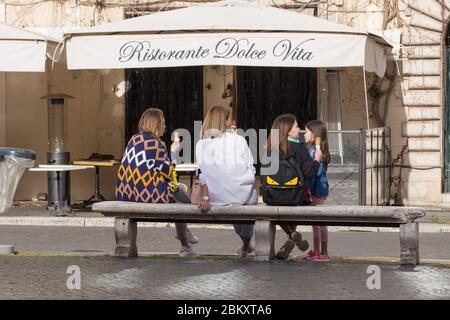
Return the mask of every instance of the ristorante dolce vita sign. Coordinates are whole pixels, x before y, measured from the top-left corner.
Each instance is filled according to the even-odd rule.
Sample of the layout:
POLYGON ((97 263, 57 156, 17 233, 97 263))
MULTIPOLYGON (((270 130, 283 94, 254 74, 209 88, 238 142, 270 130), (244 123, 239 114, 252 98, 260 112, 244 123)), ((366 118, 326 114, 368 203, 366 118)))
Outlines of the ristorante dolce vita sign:
POLYGON ((169 67, 203 65, 234 65, 257 66, 325 67, 364 66, 364 58, 360 55, 365 45, 366 37, 359 35, 327 34, 263 33, 240 33, 220 34, 190 33, 186 34, 134 35, 75 36, 68 40, 68 63, 69 69, 99 69, 103 68, 114 69, 158 67, 169 67))

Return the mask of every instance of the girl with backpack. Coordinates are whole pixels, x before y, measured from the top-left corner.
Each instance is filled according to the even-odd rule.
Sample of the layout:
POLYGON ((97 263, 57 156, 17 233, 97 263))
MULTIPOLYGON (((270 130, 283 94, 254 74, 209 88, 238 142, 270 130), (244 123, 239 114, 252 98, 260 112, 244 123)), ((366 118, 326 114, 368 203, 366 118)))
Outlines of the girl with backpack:
MULTIPOLYGON (((329 188, 328 180, 326 175, 327 171, 327 167, 330 161, 330 157, 327 134, 327 130, 325 124, 319 120, 315 120, 307 123, 305 127, 305 141, 311 157, 315 158, 318 150, 320 150, 322 154, 319 164, 319 168, 317 173, 314 177, 306 178, 306 184, 312 195, 312 205, 322 205, 328 196, 329 188)), ((328 231, 326 226, 313 226, 313 250, 309 251, 303 259, 311 259, 317 261, 329 261, 330 259, 327 252, 328 238, 328 231)))
MULTIPOLYGON (((304 205, 305 201, 303 193, 306 189, 304 183, 304 178, 308 178, 316 176, 319 166, 319 162, 322 158, 322 153, 318 149, 313 160, 310 155, 304 143, 300 142, 300 130, 295 116, 291 114, 282 114, 275 119, 267 142, 267 152, 270 154, 278 153, 280 165, 277 174, 270 176, 261 176, 263 188, 263 199, 266 204, 273 205, 304 205), (272 145, 271 140, 275 135, 279 135, 278 145, 272 145)), ((288 224, 279 224, 288 236, 287 240, 277 253, 275 258, 283 260, 287 259, 296 244, 301 251, 306 251, 309 246, 308 242, 302 239, 302 235, 296 231, 296 225, 288 224)))

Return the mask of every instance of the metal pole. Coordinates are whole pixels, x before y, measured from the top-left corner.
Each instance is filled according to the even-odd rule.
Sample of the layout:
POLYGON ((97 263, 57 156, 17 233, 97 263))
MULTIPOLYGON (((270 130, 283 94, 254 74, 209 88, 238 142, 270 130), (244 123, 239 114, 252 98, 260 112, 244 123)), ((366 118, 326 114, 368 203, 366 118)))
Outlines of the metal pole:
POLYGON ((386 129, 388 136, 389 145, 388 146, 388 159, 387 161, 389 166, 388 173, 388 188, 387 192, 388 198, 388 204, 390 204, 390 195, 391 189, 390 191, 391 186, 392 168, 392 163, 391 136, 391 132, 389 127, 386 128, 386 129))
POLYGON ((364 90, 365 103, 366 109, 366 113, 367 125, 367 129, 370 129, 369 109, 368 104, 367 88, 367 84, 365 68, 363 66, 363 72, 364 90))
POLYGON ((376 201, 375 205, 378 206, 379 202, 379 180, 380 176, 379 171, 379 165, 380 149, 379 145, 380 135, 380 130, 378 127, 376 130, 376 137, 377 141, 376 146, 377 149, 376 154, 376 201))
POLYGON ((100 195, 100 168, 99 166, 95 166, 95 196, 99 197, 100 195))
POLYGON ((370 161, 370 168, 371 174, 370 172, 371 177, 370 186, 370 194, 371 196, 370 201, 370 205, 373 205, 373 175, 374 169, 373 150, 373 130, 370 130, 370 156, 371 154, 370 161))
POLYGON ((360 150, 359 161, 359 205, 366 205, 366 150, 366 135, 364 129, 359 130, 359 146, 360 150))
POLYGON ((385 128, 382 128, 382 146, 383 166, 382 176, 383 200, 383 204, 386 205, 387 203, 386 186, 386 169, 387 163, 386 159, 387 155, 386 150, 386 135, 385 128))

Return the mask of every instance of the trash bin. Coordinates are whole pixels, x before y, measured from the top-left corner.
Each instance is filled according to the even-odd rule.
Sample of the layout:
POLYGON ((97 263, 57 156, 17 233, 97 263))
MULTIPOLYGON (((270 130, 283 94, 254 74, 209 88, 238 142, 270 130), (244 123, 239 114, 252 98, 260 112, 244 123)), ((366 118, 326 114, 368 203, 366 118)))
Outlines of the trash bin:
POLYGON ((25 169, 33 167, 36 159, 36 154, 34 151, 26 149, 0 147, 0 213, 6 212, 12 205, 15 192, 19 182, 25 169))

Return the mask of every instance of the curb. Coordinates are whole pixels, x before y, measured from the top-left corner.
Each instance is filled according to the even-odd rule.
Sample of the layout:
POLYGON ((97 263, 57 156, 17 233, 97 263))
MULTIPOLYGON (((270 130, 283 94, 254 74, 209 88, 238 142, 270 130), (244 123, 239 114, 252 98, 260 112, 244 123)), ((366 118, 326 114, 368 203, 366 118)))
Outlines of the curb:
MULTIPOLYGON (((277 261, 275 260, 269 263, 307 263, 330 264, 367 264, 371 265, 376 264, 397 266, 400 268, 414 268, 414 266, 400 266, 400 259, 392 257, 371 256, 363 257, 332 257, 330 262, 320 262, 302 261, 300 256, 292 256, 286 261, 277 261)), ((0 254, 0 257, 71 257, 94 258, 102 258, 123 259, 114 257, 114 253, 108 252, 66 252, 62 251, 58 252, 32 251, 24 251, 11 254, 0 254)), ((179 258, 178 253, 172 252, 139 252, 139 258, 150 259, 163 259, 182 260, 188 259, 201 260, 207 260, 211 259, 216 260, 225 260, 229 259, 240 260, 237 255, 227 254, 203 254, 197 257, 183 258, 179 258)), ((425 266, 450 269, 450 260, 432 259, 421 259, 421 263, 416 267, 425 266)), ((254 256, 250 256, 246 261, 254 261, 254 256)))
MULTIPOLYGON (((64 227, 114 227, 114 218, 104 217, 20 217, 0 217, 0 226, 41 226, 64 227)), ((372 227, 353 227, 331 226, 327 228, 331 232, 393 232, 398 233, 400 228, 372 227)), ((419 223, 420 233, 450 233, 450 225, 446 224, 423 223, 419 223)), ((212 224, 191 224, 189 228, 224 229, 233 229, 232 225, 212 224)), ((174 223, 137 222, 139 227, 148 227, 159 228, 174 227, 174 223)), ((311 226, 298 226, 298 231, 303 232, 311 232, 311 226)))

